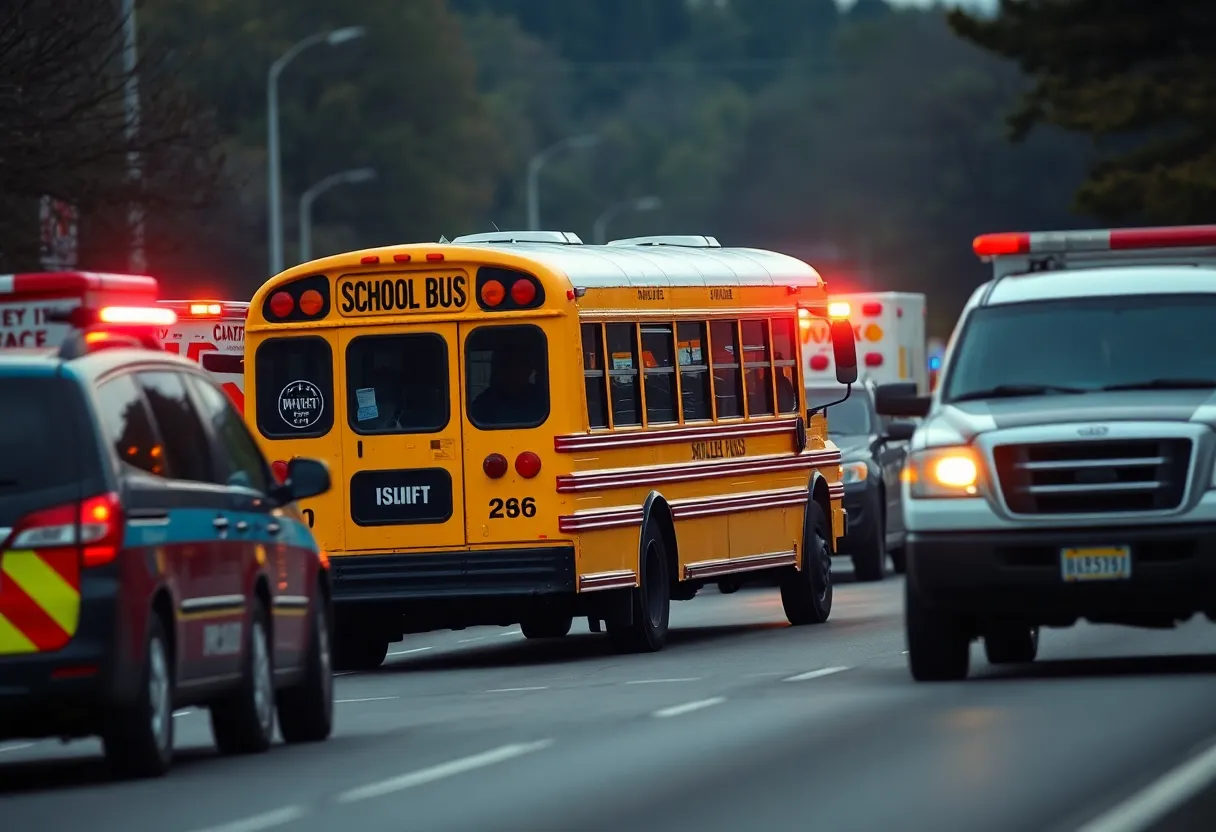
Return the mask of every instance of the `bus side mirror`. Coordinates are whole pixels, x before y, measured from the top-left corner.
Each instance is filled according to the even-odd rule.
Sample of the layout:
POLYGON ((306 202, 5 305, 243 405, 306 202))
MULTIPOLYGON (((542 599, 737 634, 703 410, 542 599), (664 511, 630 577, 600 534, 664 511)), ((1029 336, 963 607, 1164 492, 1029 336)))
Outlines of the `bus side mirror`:
POLYGON ((858 377, 857 354, 854 329, 850 321, 844 318, 831 320, 830 331, 837 382, 848 385, 856 382, 858 377))

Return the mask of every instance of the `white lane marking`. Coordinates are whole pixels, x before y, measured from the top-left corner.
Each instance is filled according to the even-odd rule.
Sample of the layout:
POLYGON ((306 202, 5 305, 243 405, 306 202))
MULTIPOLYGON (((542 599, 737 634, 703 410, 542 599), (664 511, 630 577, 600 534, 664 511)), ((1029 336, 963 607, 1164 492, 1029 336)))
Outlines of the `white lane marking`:
POLYGON ((417 653, 427 651, 434 649, 434 646, 426 646, 388 653, 387 656, 397 656, 417 653))
POLYGON ((662 683, 677 683, 684 682, 699 681, 701 677, 686 677, 684 678, 667 678, 657 679, 635 680, 625 682, 625 684, 630 685, 659 684, 662 683))
POLYGON ((397 696, 387 696, 385 697, 375 697, 335 700, 335 704, 352 703, 356 703, 395 700, 401 698, 397 696))
POLYGON ((694 701, 662 709, 654 712, 653 716, 657 718, 668 718, 682 715, 700 710, 720 704, 726 701, 725 697, 714 697, 709 699, 694 701))
POLYGON ((482 640, 486 637, 476 637, 472 638, 462 639, 457 642, 461 644, 477 642, 482 640))
POLYGON ((511 744, 478 754, 458 759, 382 781, 355 788, 339 795, 338 802, 349 803, 378 797, 444 779, 473 770, 497 764, 545 749, 554 743, 551 738, 534 742, 511 744))
POLYGON ((831 675, 850 669, 841 665, 836 667, 831 667, 823 668, 792 676, 782 680, 788 682, 793 682, 806 681, 831 675))
POLYGON ((1204 790, 1216 777, 1216 742, 1201 753, 1166 773, 1148 786, 1079 828, 1076 832, 1142 832, 1204 790))
POLYGON ((512 688, 490 689, 483 692, 490 693, 517 692, 548 690, 548 686, 533 686, 531 687, 516 687, 512 688))
POLYGON ((195 832, 258 832, 298 820, 306 816, 307 810, 300 806, 287 806, 281 808, 228 823, 197 830, 195 832))
POLYGON ((16 751, 32 748, 35 743, 19 743, 0 747, 0 753, 16 751))
POLYGON ((500 638, 501 637, 506 637, 520 635, 523 633, 519 630, 512 631, 498 634, 500 638))

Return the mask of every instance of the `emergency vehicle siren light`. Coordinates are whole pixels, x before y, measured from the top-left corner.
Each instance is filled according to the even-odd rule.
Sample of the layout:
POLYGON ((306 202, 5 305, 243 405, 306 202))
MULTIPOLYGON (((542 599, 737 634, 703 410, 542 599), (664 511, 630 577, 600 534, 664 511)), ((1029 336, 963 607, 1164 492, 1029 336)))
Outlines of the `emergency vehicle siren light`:
POLYGON ((850 317, 851 311, 849 303, 844 301, 834 301, 829 303, 828 308, 828 316, 833 319, 846 319, 850 317))
POLYGON ((191 303, 189 306, 189 314, 192 316, 219 316, 223 313, 222 305, 218 303, 191 303))
POLYGON ((1136 228, 1047 232, 1017 232, 986 234, 976 237, 973 242, 973 250, 978 257, 985 259, 1002 256, 1048 253, 1119 251, 1216 247, 1216 225, 1195 225, 1189 226, 1136 228))

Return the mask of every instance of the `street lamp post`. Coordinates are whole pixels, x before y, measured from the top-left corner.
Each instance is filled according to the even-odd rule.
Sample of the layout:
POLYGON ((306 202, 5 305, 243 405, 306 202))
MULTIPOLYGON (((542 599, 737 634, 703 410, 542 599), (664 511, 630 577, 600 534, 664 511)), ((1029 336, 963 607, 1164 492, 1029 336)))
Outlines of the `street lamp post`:
POLYGON ((538 179, 539 173, 546 163, 556 154, 568 149, 584 149, 596 146, 600 141, 600 136, 593 134, 586 134, 566 138, 553 144, 533 155, 528 164, 527 175, 527 206, 529 230, 540 230, 538 179))
POLYGON ((593 225, 593 238, 594 244, 602 245, 607 242, 607 229, 610 222, 623 211, 630 210, 640 212, 652 211, 658 209, 661 205, 661 199, 656 196, 646 196, 639 198, 621 201, 611 205, 602 212, 593 225))
MULTIPOLYGON (((142 178, 140 154, 133 147, 138 139, 140 116, 136 9, 134 0, 122 0, 123 30, 124 107, 125 134, 129 149, 127 153, 128 177, 137 190, 142 178)), ((128 208, 128 220, 130 239, 128 268, 132 273, 141 274, 148 270, 145 249, 145 215, 141 200, 143 194, 136 193, 135 198, 128 208)))
POLYGON ((299 259, 301 263, 311 260, 311 220, 312 206, 316 199, 333 187, 344 184, 356 184, 370 181, 376 178, 376 171, 370 167, 348 170, 333 174, 320 180, 305 191, 299 201, 299 259))
POLYGON ((269 257, 270 275, 278 274, 284 269, 283 234, 281 206, 278 87, 278 79, 288 64, 307 48, 323 43, 334 46, 365 36, 366 30, 361 26, 352 26, 314 34, 296 43, 272 64, 268 73, 267 93, 268 111, 268 205, 270 236, 269 257))

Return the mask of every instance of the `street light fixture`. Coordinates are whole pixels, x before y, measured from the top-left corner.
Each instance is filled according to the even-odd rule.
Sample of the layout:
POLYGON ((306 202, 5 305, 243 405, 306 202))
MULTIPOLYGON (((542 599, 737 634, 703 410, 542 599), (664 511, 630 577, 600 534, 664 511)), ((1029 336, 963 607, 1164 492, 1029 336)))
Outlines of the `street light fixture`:
POLYGON ((639 212, 653 211, 661 207, 661 199, 656 196, 647 196, 639 198, 626 200, 612 204, 602 212, 593 225, 593 244, 604 245, 607 241, 607 229, 610 222, 618 215, 624 211, 629 210, 639 212))
POLYGON ((268 112, 268 204, 270 235, 269 258, 270 275, 275 275, 282 271, 284 267, 281 203, 278 86, 278 79, 288 64, 307 48, 323 43, 333 47, 366 36, 366 29, 362 26, 351 26, 313 34, 296 43, 272 64, 268 73, 267 90, 268 112))
POLYGON ((529 161, 527 172, 527 205, 529 230, 540 230, 538 179, 540 171, 554 155, 568 149, 586 149, 598 145, 602 139, 596 134, 584 134, 563 139, 536 153, 529 161))
POLYGON ((356 184, 374 180, 378 174, 371 168, 357 168, 336 173, 322 179, 303 192, 299 202, 299 259, 301 263, 311 260, 311 244, 312 206, 316 199, 333 187, 344 184, 356 184))

